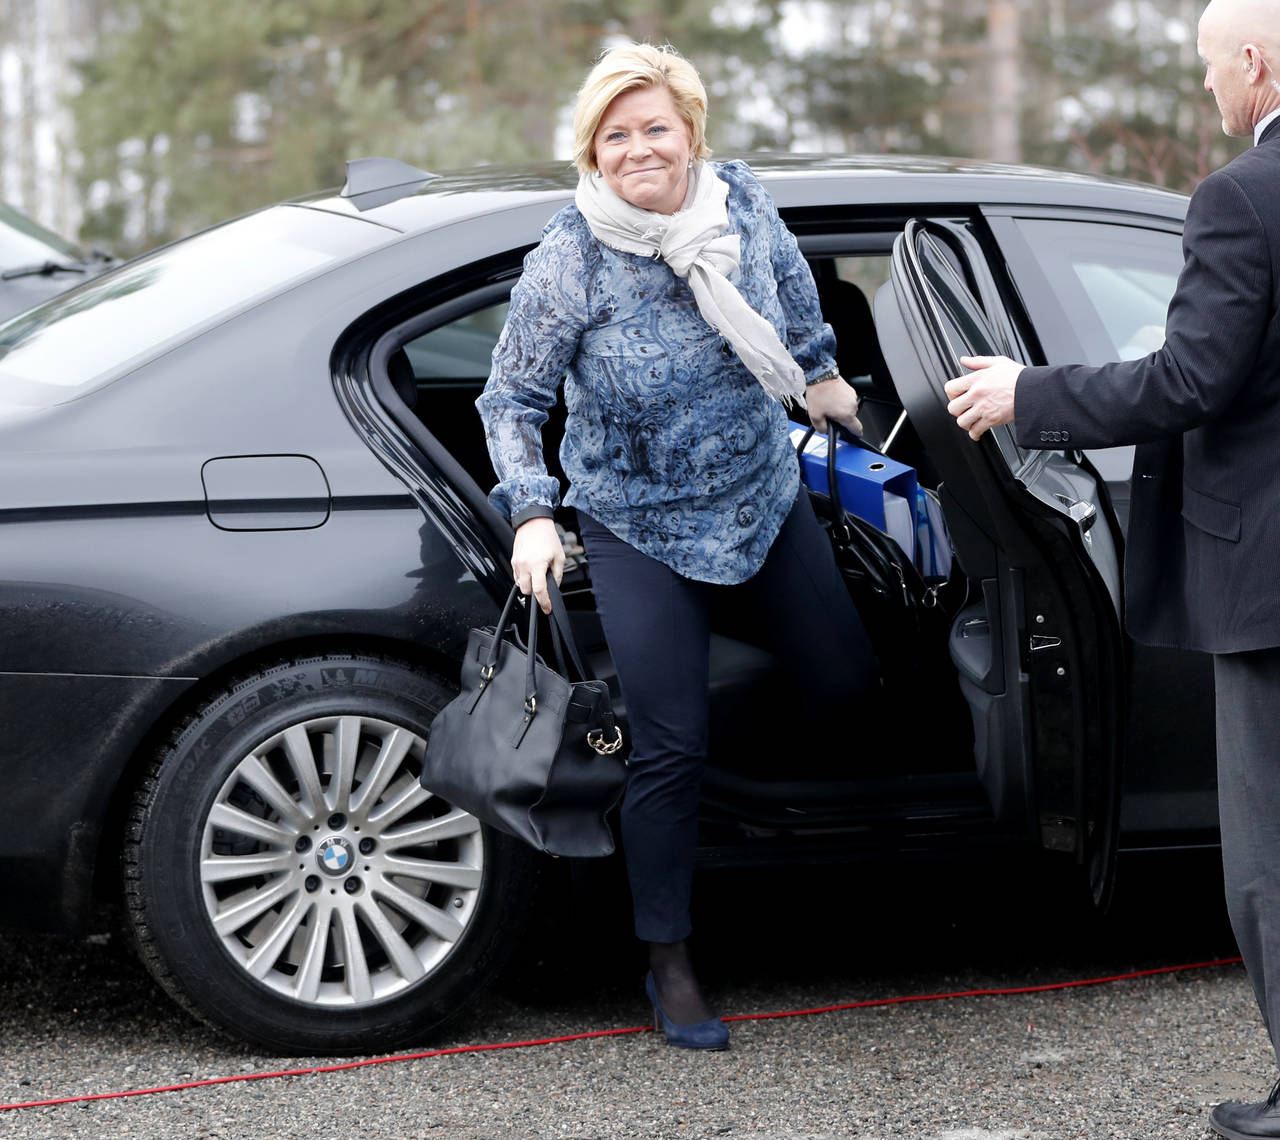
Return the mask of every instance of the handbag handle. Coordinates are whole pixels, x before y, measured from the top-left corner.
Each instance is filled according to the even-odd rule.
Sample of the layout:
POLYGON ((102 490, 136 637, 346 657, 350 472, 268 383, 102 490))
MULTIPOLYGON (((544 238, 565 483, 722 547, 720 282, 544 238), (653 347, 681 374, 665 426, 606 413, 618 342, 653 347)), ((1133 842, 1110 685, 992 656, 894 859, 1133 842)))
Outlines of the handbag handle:
MULTIPOLYGON (((538 620, 541 611, 531 598, 524 602, 527 610, 526 670, 524 708, 526 724, 533 717, 537 709, 537 692, 536 677, 538 620)), ((561 647, 553 624, 553 648, 558 651, 561 647)), ((564 664, 562 658, 555 663, 564 672, 564 664)), ((501 635, 500 631, 494 639, 495 646, 501 635)), ((513 593, 519 593, 519 586, 513 586, 513 593)), ((552 580, 548 585, 555 586, 552 580)))
MULTIPOLYGON (((568 674, 572 669, 579 680, 595 680, 594 676, 579 652, 569 621, 563 598, 553 578, 549 578, 547 584, 552 603, 552 611, 550 625, 555 664, 562 673, 568 674)), ((504 605, 481 668, 481 685, 487 684, 494 674, 503 633, 510 623, 517 600, 525 597, 514 583, 504 605)), ((525 708, 531 714, 536 708, 536 688, 535 665, 537 654, 537 628, 540 609, 530 601, 525 603, 528 610, 526 650, 527 661, 525 708)))
MULTIPOLYGON (((553 578, 548 578, 547 585, 552 604, 550 627, 556 666, 562 675, 570 672, 565 662, 568 657, 580 681, 597 680, 579 653, 562 596, 553 578)), ((528 613, 525 696, 523 709, 525 726, 531 722, 537 711, 536 667, 537 653, 537 629, 541 610, 530 598, 526 603, 528 613)), ((612 755, 622 747, 623 739, 620 727, 616 723, 611 706, 605 703, 600 726, 586 733, 588 745, 599 755, 612 755)), ((502 623, 495 632, 485 666, 481 669, 481 689, 493 676, 500 641, 516 597, 521 596, 518 585, 514 585, 502 613, 502 623)))
MULTIPOLYGON (((564 659, 568 656, 579 681, 597 681, 585 656, 580 655, 562 596, 553 577, 546 580, 552 607, 550 627, 557 662, 563 674, 568 672, 564 659)), ((623 744, 622 732, 616 721, 611 704, 606 701, 602 709, 600 726, 587 732, 587 743, 599 756, 610 755, 619 751, 623 744)), ((539 612, 531 603, 530 608, 536 617, 539 612)))
POLYGON ((496 668, 499 644, 503 634, 511 620, 513 610, 517 600, 521 595, 518 586, 513 585, 502 610, 495 629, 495 636, 491 641, 481 668, 481 679, 486 682, 491 679, 496 668))
POLYGON ((480 678, 475 700, 472 704, 472 711, 495 674, 500 646, 512 617, 512 612, 521 594, 517 585, 513 584, 494 630, 494 635, 490 640, 485 656, 480 668, 480 678))
POLYGON ((549 577, 547 583, 548 592, 552 603, 551 628, 554 646, 558 662, 564 668, 566 655, 579 680, 596 680, 585 658, 581 655, 568 618, 568 612, 561 593, 553 577, 549 577))
MULTIPOLYGON (((828 496, 830 500, 834 519, 838 521, 843 517, 844 511, 840 495, 837 476, 836 453, 839 436, 836 421, 828 419, 826 464, 828 483, 828 496)), ((815 428, 810 425, 796 449, 797 457, 802 458, 804 452, 815 433, 815 428)), ((855 436, 848 436, 857 444, 876 454, 882 454, 873 446, 855 436)))

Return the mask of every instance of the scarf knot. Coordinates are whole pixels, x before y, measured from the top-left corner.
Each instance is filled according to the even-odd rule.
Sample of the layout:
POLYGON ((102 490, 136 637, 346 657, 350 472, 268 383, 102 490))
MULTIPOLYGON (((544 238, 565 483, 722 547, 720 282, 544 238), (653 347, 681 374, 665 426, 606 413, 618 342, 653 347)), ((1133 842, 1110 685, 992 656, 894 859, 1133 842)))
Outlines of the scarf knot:
POLYGON ((728 232, 728 185, 702 160, 690 166, 690 187, 683 208, 674 215, 662 215, 633 206, 614 192, 601 177, 581 176, 574 200, 593 234, 601 243, 621 251, 663 259, 677 276, 687 279, 703 319, 726 339, 769 396, 787 406, 804 399, 805 377, 770 323, 757 313, 728 278, 741 262, 741 237, 728 232))

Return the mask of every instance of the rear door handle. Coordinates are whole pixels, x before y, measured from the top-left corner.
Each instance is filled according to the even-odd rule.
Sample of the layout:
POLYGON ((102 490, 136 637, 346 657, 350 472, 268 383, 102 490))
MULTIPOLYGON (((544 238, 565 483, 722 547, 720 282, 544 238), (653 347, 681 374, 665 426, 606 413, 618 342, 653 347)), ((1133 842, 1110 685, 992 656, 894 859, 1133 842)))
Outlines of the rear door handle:
POLYGON ((1097 520, 1097 508, 1095 504, 1087 500, 1075 500, 1064 494, 1056 493, 1055 497, 1067 510, 1069 517, 1080 526, 1082 532, 1087 533, 1097 520))

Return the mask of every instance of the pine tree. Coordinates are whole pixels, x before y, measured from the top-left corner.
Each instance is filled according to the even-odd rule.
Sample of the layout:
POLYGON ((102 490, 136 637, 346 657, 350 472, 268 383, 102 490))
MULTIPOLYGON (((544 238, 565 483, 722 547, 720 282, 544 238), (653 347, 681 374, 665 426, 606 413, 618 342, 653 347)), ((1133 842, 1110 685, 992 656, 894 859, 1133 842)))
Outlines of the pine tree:
POLYGON ((378 153, 429 169, 552 159, 556 137, 577 84, 602 46, 626 37, 676 43, 720 87, 714 113, 729 112, 737 60, 765 55, 763 30, 753 20, 740 27, 717 20, 714 0, 405 0, 124 0, 120 0, 74 104, 84 188, 95 208, 84 228, 86 237, 109 239, 118 250, 138 250, 269 202, 340 183, 345 159, 378 153))

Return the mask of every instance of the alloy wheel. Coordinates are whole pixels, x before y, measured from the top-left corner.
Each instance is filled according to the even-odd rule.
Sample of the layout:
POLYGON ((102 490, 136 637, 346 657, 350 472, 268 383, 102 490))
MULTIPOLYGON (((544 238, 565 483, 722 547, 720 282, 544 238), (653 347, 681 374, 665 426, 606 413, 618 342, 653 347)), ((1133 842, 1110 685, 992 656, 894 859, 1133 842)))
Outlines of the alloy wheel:
POLYGON ((277 993, 312 1006, 354 1007, 385 999, 419 983, 451 954, 475 912, 484 870, 484 837, 478 820, 425 791, 418 782, 426 740, 402 726, 357 714, 306 719, 268 737, 238 762, 220 788, 204 822, 199 874, 206 914, 221 944, 244 971, 277 993))

